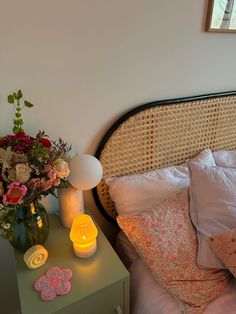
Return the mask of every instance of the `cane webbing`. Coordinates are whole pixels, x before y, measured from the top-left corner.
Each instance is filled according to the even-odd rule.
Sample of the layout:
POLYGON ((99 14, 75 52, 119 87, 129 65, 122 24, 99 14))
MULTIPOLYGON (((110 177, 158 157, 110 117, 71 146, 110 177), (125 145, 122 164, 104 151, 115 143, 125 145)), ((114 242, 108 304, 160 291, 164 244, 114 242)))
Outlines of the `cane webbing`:
POLYGON ((150 107, 134 114, 121 123, 108 139, 101 152, 99 158, 102 164, 104 172, 103 179, 97 187, 97 193, 100 201, 107 214, 115 220, 116 215, 114 205, 109 196, 108 187, 104 182, 104 178, 143 172, 157 168, 180 164, 187 159, 192 157, 205 148, 209 148, 214 151, 224 149, 231 150, 236 148, 236 96, 223 96, 204 99, 192 100, 186 102, 150 107))

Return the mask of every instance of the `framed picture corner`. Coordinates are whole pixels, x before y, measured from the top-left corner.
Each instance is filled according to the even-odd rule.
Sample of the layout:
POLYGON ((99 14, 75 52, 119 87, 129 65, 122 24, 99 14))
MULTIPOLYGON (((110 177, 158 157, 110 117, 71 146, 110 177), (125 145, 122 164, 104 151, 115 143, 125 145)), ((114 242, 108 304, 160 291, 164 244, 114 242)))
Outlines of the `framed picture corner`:
POLYGON ((209 0, 208 2, 206 23, 205 30, 205 31, 210 32, 232 33, 236 33, 236 0, 209 0))

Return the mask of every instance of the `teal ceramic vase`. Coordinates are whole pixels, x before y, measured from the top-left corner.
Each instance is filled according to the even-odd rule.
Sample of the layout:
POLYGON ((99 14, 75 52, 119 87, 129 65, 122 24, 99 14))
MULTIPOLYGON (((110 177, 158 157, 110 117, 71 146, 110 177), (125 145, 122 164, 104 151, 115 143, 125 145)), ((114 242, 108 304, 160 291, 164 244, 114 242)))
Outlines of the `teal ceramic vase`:
POLYGON ((24 252, 29 248, 34 245, 39 244, 43 244, 46 240, 48 236, 49 232, 49 222, 47 213, 43 205, 36 200, 27 206, 23 205, 21 206, 17 206, 17 210, 15 212, 16 223, 11 225, 13 230, 14 230, 14 234, 13 238, 10 242, 13 247, 17 250, 24 252))

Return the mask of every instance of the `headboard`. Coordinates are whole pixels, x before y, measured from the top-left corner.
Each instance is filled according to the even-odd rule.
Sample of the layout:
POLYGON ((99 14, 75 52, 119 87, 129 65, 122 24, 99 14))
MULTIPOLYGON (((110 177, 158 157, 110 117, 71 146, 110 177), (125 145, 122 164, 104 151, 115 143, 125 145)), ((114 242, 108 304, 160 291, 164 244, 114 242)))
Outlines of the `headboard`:
POLYGON ((108 188, 104 181, 105 177, 111 177, 143 172, 172 165, 180 164, 187 159, 192 157, 205 148, 209 148, 213 151, 225 149, 230 150, 236 149, 236 91, 173 99, 156 101, 141 105, 127 112, 118 119, 110 128, 100 141, 95 155, 100 161, 103 167, 104 173, 103 178, 98 186, 93 189, 93 196, 98 207, 108 220, 115 222, 116 214, 115 206, 110 198, 108 188))

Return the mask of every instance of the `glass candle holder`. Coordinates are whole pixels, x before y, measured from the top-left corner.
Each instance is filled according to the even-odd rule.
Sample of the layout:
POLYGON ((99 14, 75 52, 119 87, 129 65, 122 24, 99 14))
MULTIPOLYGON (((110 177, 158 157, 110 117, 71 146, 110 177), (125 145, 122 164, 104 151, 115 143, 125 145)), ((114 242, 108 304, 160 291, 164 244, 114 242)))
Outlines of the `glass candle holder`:
POLYGON ((97 240, 96 240, 98 232, 97 228, 94 222, 90 216, 86 214, 81 214, 77 216, 76 216, 74 220, 73 221, 70 233, 70 238, 73 243, 74 252, 78 257, 83 258, 87 258, 91 256, 96 252, 97 244, 97 240))

